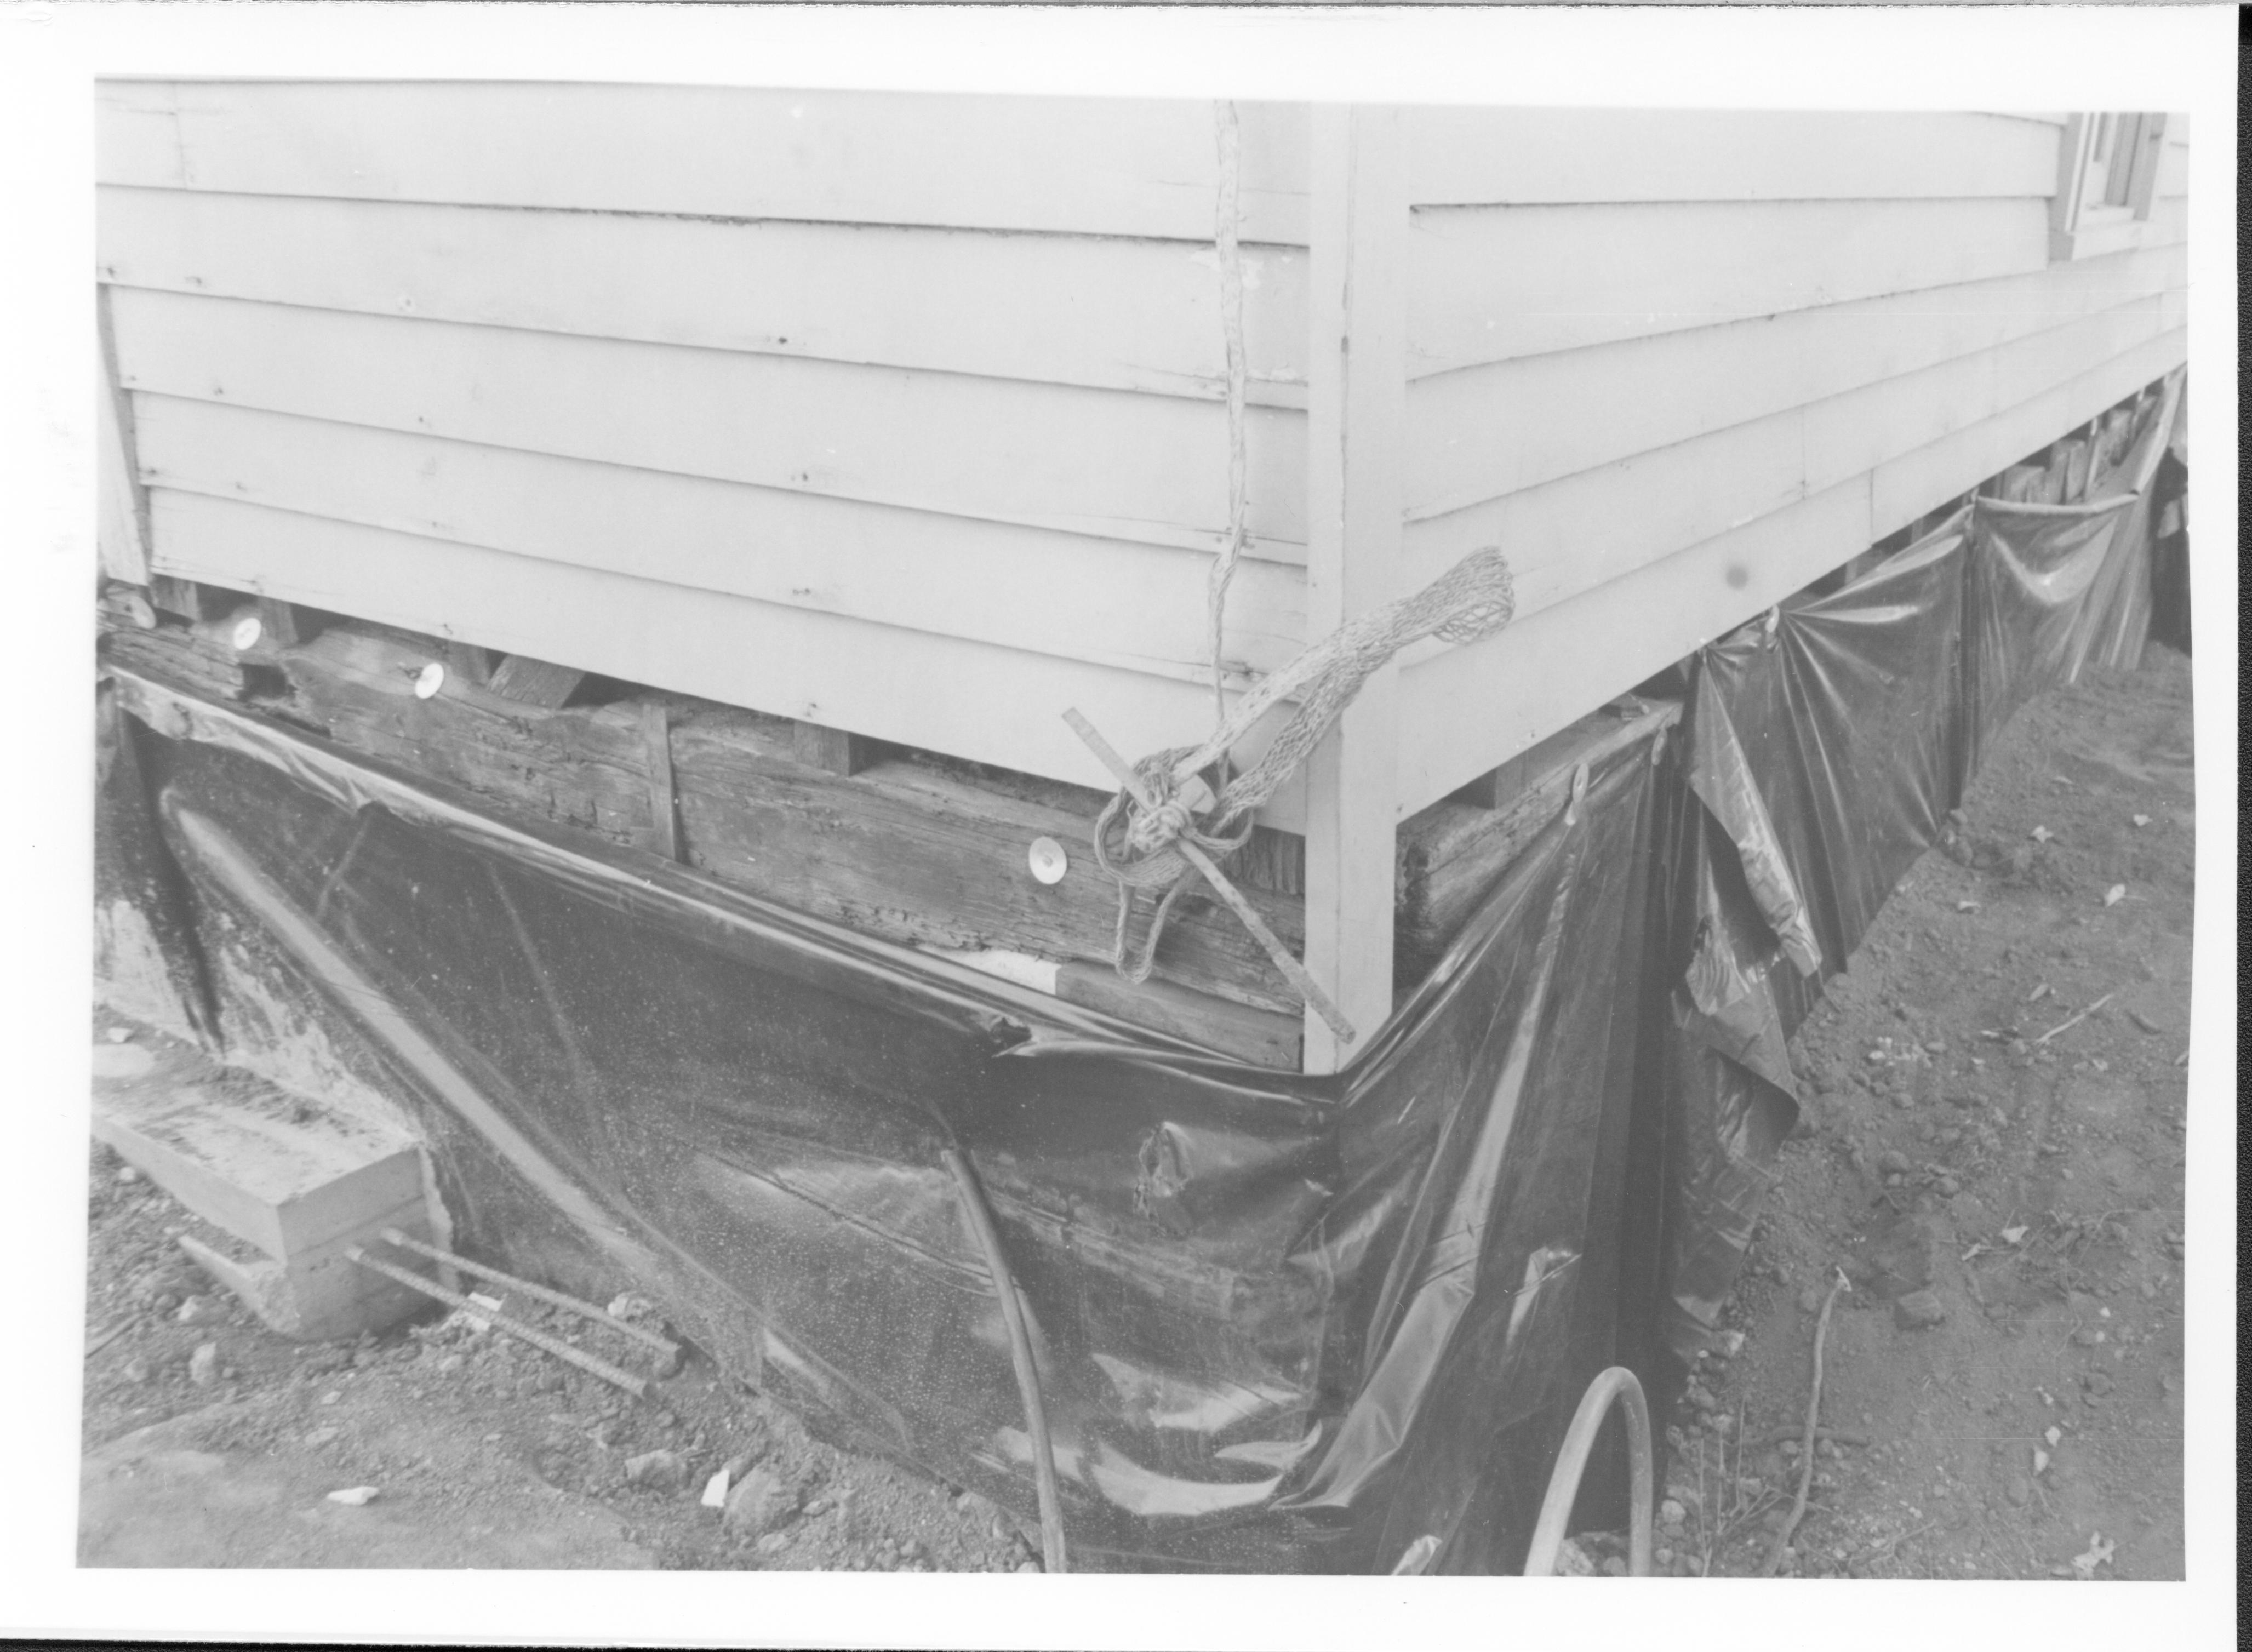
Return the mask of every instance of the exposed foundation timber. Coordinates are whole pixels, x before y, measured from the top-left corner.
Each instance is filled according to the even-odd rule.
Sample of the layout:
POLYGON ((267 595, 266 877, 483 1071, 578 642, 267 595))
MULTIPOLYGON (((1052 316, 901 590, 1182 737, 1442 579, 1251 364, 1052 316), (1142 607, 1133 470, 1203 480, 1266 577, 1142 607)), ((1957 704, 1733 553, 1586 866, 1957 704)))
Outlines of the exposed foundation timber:
MULTIPOLYGON (((167 618, 148 629, 115 603, 102 609, 104 656, 115 663, 213 698, 248 703, 400 771, 455 786, 498 806, 684 864, 766 899, 911 946, 1023 959, 1055 996, 1251 1062, 1293 1069, 1302 1061, 1303 1004, 1238 921, 1206 895, 1185 895, 1167 931, 1153 979, 1137 987, 1110 968, 1117 897, 1088 849, 1088 830, 1107 798, 1096 791, 900 748, 864 746, 850 774, 809 753, 803 724, 733 707, 643 691, 558 709, 511 700, 464 670, 464 646, 355 621, 337 621, 295 646, 232 648, 230 621, 254 601, 239 596, 195 627, 167 618), (1063 846, 1067 870, 1054 885, 1033 876, 1030 851, 1041 837, 1063 846), (435 693, 417 692, 433 662, 448 667, 435 693)), ((1656 740, 1674 719, 1671 705, 1638 705, 1597 713, 1530 750, 1463 793, 1403 822, 1397 836, 1396 990, 1413 989, 1505 864, 1563 805, 1575 765, 1602 766, 1656 740)), ((1303 840, 1262 828, 1230 869, 1261 915, 1294 950, 1303 947, 1303 840)))

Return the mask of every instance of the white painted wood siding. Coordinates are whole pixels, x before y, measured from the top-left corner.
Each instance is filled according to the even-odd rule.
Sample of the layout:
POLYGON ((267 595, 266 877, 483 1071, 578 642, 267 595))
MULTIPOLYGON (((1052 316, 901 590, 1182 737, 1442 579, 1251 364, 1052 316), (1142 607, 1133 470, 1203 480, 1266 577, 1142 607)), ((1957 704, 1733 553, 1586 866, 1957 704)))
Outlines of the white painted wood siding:
POLYGON ((1481 545, 1500 545, 1518 575, 1518 620, 1499 635, 1463 650, 1424 645, 1402 672, 1400 769, 1402 802, 1443 795, 2186 360, 2186 128, 2172 122, 2151 227, 2140 250, 2052 264, 2047 231, 2063 115, 1428 110, 1410 113, 1411 255, 1405 581, 1410 587, 1481 545))
MULTIPOLYGON (((1107 779, 1058 715, 1074 703, 1132 753, 1194 739, 1208 725, 1203 578, 1227 524, 1225 372, 1213 219, 1220 174, 1209 104, 584 85, 132 81, 99 88, 97 263, 121 389, 118 425, 146 501, 149 566, 1095 786, 1107 779)), ((1518 573, 1519 621, 1470 649, 1420 644, 1399 672, 1396 809, 1418 809, 2183 360, 2186 126, 2171 123, 2146 246, 2052 265, 2047 228, 2063 115, 1411 109, 1405 115, 1400 590, 1481 545, 1500 544, 1518 573)), ((1252 544, 1232 593, 1225 652, 1235 677, 1275 668, 1307 640, 1309 110, 1242 108, 1252 544)), ((1297 829, 1304 790, 1292 787, 1268 818, 1297 829)), ((138 518, 112 507, 103 531, 121 546, 138 518)))

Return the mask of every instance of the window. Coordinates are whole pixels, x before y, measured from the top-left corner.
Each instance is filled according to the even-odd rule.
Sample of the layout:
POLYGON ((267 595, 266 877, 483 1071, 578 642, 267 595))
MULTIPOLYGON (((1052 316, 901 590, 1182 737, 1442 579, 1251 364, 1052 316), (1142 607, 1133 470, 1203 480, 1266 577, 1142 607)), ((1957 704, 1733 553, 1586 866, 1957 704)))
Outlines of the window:
POLYGON ((2163 115, 2103 113, 2074 115, 2066 127, 2061 148, 2059 184, 2053 201, 2051 252, 2053 260, 2078 259, 2130 249, 2142 244, 2144 226, 2150 218, 2166 120, 2163 115))

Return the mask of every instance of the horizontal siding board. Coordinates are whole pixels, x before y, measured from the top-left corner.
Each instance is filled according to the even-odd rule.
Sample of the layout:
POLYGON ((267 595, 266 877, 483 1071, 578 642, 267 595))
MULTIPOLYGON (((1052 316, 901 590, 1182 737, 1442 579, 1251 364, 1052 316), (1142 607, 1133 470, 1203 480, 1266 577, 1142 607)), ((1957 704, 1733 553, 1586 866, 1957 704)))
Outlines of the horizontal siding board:
POLYGON ((2186 257, 2177 248, 2060 265, 2035 274, 1877 298, 1477 366, 1417 380, 1408 389, 1408 514, 1429 517, 2000 344, 2096 310, 2186 284, 2186 257))
POLYGON ((1813 201, 1418 209, 1410 238, 1408 320, 1410 378, 1490 362, 1883 295, 2040 271, 2048 266, 2048 204, 2041 198, 2008 200, 1813 201))
MULTIPOLYGON (((767 221, 736 223, 675 218, 246 195, 108 186, 99 191, 96 261, 104 280, 135 287, 335 309, 1218 399, 1227 391, 1217 260, 1211 249, 1157 240, 767 221)), ((1254 400, 1304 406, 1304 253, 1294 248, 1246 247, 1246 335, 1254 400)))
POLYGON ((1403 816, 1505 761, 1867 546, 1868 477, 1859 476, 1721 535, 1649 563, 1559 605, 1522 615, 1490 638, 1413 662, 1401 673, 1399 770, 1403 816))
MULTIPOLYGON (((137 397, 142 474, 152 484, 858 619, 1206 682, 1206 555, 541 455, 164 396, 137 397)), ((1263 672, 1278 668, 1303 642, 1303 576, 1299 569, 1247 559, 1229 589, 1227 657, 1263 672)))
MULTIPOLYGON (((1129 755, 1196 739, 1211 726, 1209 690, 1116 669, 667 584, 159 488, 150 489, 157 571, 323 607, 505 651, 531 653, 594 672, 1108 790, 1116 783, 1062 720, 1061 711, 1075 705, 1129 755)), ((1282 829, 1301 829, 1303 792, 1294 780, 1260 816, 1282 829)), ((1250 761, 1271 738, 1287 707, 1256 727, 1239 751, 1250 761)))
MULTIPOLYGON (((1222 406, 1182 399, 543 333, 114 288, 122 382, 132 388, 504 447, 1192 549, 1216 548, 1227 524, 1227 418, 1222 406)), ((1262 407, 1248 418, 1252 554, 1303 561, 1303 414, 1262 407)))
POLYGON ((2160 300, 2142 299, 1979 354, 1706 434, 1408 526, 1404 544, 1409 589, 1480 545, 1498 545, 1512 563, 1519 615, 1537 611, 1818 493, 2033 394, 2038 386, 2065 382, 2158 331, 2160 300))
POLYGON ((1872 475, 1871 536, 1887 534, 2058 438, 2187 360, 2186 333, 2178 326, 2030 399, 1878 467, 1872 475))
POLYGON ((2060 135, 2054 127, 1980 114, 1417 108, 1406 112, 1409 199, 1418 205, 1443 205, 1923 198, 2046 196, 2055 185, 2060 135))
MULTIPOLYGON (((267 194, 1132 235, 1204 241, 1213 237, 1219 171, 1213 105, 1203 101, 514 82, 101 82, 95 90, 98 181, 267 194), (166 120, 174 128, 170 149, 153 137, 166 120)), ((1305 245, 1307 117, 1303 106, 1242 104, 1242 233, 1250 240, 1305 245)))

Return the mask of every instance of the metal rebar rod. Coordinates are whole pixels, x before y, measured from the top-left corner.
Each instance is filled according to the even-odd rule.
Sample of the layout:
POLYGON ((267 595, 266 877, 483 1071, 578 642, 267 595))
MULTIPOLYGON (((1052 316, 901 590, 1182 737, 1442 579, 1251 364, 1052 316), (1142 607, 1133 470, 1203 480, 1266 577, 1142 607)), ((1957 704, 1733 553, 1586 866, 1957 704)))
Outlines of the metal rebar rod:
POLYGON ((1041 1526, 1044 1569, 1052 1573, 1064 1572, 1067 1565, 1052 1441, 1029 1335, 1013 1278, 1009 1269, 981 1189, 962 1152, 950 1146, 941 1156, 957 1184, 974 1232, 984 1253, 1000 1304, 1030 1437, 1041 1526))
POLYGON ((636 1399, 646 1396, 648 1381, 546 1334, 469 1301, 466 1296, 448 1289, 408 1270, 368 1255, 363 1248, 354 1246, 346 1250, 348 1260, 425 1295, 487 1321, 495 1329, 527 1343, 632 1394, 636 1399))
POLYGON ((385 1228, 380 1234, 386 1243, 417 1253, 580 1315, 649 1345, 668 1357, 676 1357, 681 1351, 678 1346, 658 1334, 615 1317, 600 1307, 555 1290, 525 1281, 412 1238, 394 1228, 385 1228))

